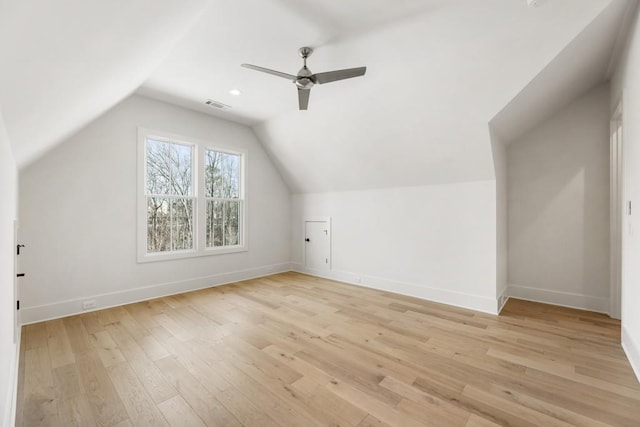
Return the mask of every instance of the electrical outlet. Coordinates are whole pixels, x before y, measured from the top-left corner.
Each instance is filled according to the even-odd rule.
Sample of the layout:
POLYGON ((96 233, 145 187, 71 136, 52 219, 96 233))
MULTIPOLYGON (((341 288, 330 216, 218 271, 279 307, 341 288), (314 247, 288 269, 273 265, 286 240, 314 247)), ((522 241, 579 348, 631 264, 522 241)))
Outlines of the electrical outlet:
POLYGON ((84 301, 82 304, 82 308, 83 310, 87 310, 91 309, 96 308, 96 300, 87 300, 89 301, 84 301))

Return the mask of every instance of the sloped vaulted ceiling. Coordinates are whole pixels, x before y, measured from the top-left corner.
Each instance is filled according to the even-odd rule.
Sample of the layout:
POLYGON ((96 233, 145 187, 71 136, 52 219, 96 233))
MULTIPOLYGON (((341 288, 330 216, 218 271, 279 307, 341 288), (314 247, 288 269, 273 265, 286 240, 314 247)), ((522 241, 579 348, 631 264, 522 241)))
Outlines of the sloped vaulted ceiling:
MULTIPOLYGON (((493 169, 488 123, 603 12, 626 4, 626 0, 545 0, 540 8, 528 8, 525 0, 331 0, 320 2, 312 0, 131 0, 127 1, 67 0, 61 2, 0 0, 0 34, 1 58, 0 100, 16 155, 23 165, 130 93, 144 81, 137 92, 252 126, 294 192, 334 191, 493 179, 493 169), (290 82, 239 67, 246 62, 295 74, 302 64, 296 50, 305 44, 316 48, 309 64, 313 72, 368 65, 366 77, 315 87, 312 92, 309 112, 297 111, 296 89, 290 82), (207 97, 229 104, 234 108, 223 111, 209 109, 202 104, 207 97), (228 94, 233 87, 244 92, 239 98, 228 94)), ((594 71, 579 68, 590 62, 567 61, 566 75, 579 76, 594 71)), ((612 41, 617 30, 614 18, 597 31, 612 41)), ((544 79, 556 80, 554 72, 544 79)))
POLYGON ((203 0, 0 0, 0 104, 15 157, 22 167, 120 101, 139 86, 166 56, 174 45, 201 15, 208 3, 203 0))
MULTIPOLYGON (((548 0, 540 8, 527 8, 525 0, 430 0, 401 2, 356 0, 348 2, 279 1, 255 2, 244 0, 216 5, 193 29, 144 85, 141 93, 166 99, 190 100, 195 104, 208 96, 232 105, 233 109, 215 114, 251 124, 294 192, 322 192, 493 179, 494 175, 488 128, 489 121, 602 12, 618 0, 548 0), (309 111, 297 111, 296 90, 290 82, 238 67, 243 61, 293 73, 301 66, 296 48, 309 44, 317 48, 308 63, 313 71, 368 65, 366 77, 313 88, 309 111), (244 93, 235 99, 226 92, 236 86, 244 93)), ((578 74, 586 70, 570 69, 578 74)))

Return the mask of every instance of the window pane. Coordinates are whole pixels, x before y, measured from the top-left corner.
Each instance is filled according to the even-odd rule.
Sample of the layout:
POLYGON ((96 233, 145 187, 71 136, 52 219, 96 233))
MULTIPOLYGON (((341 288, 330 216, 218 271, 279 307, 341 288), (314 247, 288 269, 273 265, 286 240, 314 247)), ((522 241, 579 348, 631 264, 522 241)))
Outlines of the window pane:
POLYGON ((238 198, 239 190, 239 156, 230 154, 222 154, 222 185, 219 191, 221 191, 222 195, 217 197, 230 198, 238 198))
POLYGON ((205 157, 205 193, 207 197, 226 198, 239 198, 239 174, 240 156, 211 150, 207 150, 205 157))
POLYGON ((226 246, 233 245, 237 245, 239 242, 239 228, 240 206, 240 202, 231 201, 227 201, 224 205, 224 242, 226 246))
POLYGON ((171 218, 168 199, 149 197, 147 200, 147 253, 171 251, 171 234, 170 230, 171 218))
POLYGON ((177 144, 171 144, 171 162, 172 190, 171 194, 188 196, 192 195, 192 157, 193 147, 177 144))
POLYGON ((193 201, 190 199, 171 199, 172 217, 172 222, 171 231, 172 229, 173 250, 186 250, 193 249, 193 201))
POLYGON ((169 194, 171 178, 171 146, 169 143, 148 139, 146 146, 146 190, 147 194, 169 194))
POLYGON ((206 239, 206 243, 207 247, 214 247, 223 246, 223 202, 215 201, 207 201, 207 216, 206 239))
POLYGON ((217 187, 221 181, 221 177, 220 158, 222 153, 210 150, 206 150, 205 159, 205 195, 208 197, 214 197, 216 185, 217 187))

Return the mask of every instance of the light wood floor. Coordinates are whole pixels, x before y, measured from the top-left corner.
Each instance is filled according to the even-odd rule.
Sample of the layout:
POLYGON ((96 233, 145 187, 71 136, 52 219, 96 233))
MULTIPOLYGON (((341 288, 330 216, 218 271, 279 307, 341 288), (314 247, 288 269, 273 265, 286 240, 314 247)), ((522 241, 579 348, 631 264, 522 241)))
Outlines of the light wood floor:
POLYGON ((499 317, 292 273, 287 273, 226 286, 25 326, 21 350, 18 413, 18 425, 103 426, 317 426, 531 426, 640 426, 640 388, 620 346, 620 324, 604 315, 515 300, 511 300, 499 317))

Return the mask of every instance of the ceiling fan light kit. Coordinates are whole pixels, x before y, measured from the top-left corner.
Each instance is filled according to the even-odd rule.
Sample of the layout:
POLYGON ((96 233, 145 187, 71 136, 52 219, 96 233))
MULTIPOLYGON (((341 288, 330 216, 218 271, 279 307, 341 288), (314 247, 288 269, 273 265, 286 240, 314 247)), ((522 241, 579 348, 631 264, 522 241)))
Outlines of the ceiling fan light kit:
POLYGON ((303 60, 303 66, 296 75, 289 74, 250 64, 241 64, 241 66, 247 68, 262 72, 290 80, 296 85, 298 91, 299 107, 300 110, 307 110, 309 101, 310 91, 315 84, 323 84, 355 77, 363 76, 366 72, 366 67, 362 67, 332 71, 314 74, 307 66, 307 58, 313 53, 313 49, 309 47, 301 47, 298 52, 303 60))

